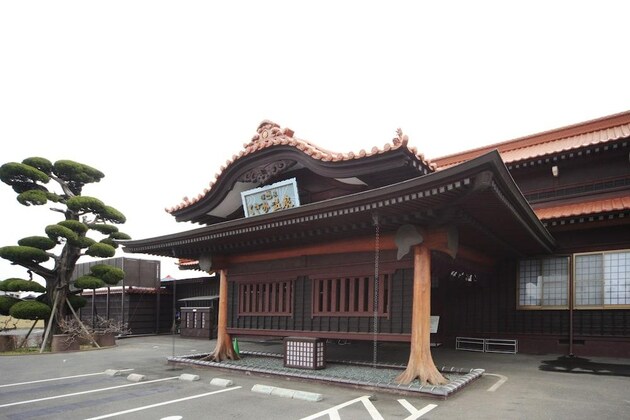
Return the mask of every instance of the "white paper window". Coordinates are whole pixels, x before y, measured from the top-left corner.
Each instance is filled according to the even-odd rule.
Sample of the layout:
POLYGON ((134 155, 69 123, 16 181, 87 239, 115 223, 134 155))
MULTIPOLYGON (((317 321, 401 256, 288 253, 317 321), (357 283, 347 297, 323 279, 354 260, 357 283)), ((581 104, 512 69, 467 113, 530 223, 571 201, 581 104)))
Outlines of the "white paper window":
POLYGON ((569 266, 567 257, 557 257, 555 258, 535 259, 521 260, 519 266, 519 307, 564 307, 568 305, 568 274, 569 266))
POLYGON ((575 300, 576 306, 587 307, 601 307, 621 305, 630 305, 630 251, 616 251, 610 252, 591 254, 575 255, 575 300))

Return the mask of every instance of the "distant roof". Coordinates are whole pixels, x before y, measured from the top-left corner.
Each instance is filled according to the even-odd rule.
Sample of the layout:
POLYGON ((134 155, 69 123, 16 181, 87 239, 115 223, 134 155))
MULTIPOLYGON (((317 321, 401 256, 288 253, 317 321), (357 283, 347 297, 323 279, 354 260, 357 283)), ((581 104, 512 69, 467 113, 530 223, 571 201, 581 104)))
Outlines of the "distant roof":
POLYGON ((482 155, 492 150, 498 150, 506 165, 543 156, 560 153, 630 137, 630 110, 622 113, 612 115, 556 129, 511 140, 434 159, 430 162, 436 165, 438 169, 443 169, 482 155))
POLYGON ((606 213, 612 213, 620 211, 624 211, 630 209, 630 197, 626 196, 604 198, 595 200, 583 201, 572 203, 566 203, 548 207, 540 208, 534 210, 537 216, 544 221, 552 219, 567 218, 572 217, 594 215, 598 215, 606 213))

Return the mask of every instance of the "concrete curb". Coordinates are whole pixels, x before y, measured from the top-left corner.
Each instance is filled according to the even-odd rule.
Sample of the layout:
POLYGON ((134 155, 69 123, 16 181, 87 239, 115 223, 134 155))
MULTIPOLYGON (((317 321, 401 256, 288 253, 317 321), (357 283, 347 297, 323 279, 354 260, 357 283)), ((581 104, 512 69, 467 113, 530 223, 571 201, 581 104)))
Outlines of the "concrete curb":
POLYGON ((268 395, 272 395, 287 398, 300 400, 313 402, 317 402, 323 400, 322 394, 288 389, 257 384, 252 387, 251 391, 268 395))
POLYGON ((197 381, 200 379, 199 375, 189 374, 182 374, 179 376, 179 380, 186 381, 197 381))
POLYGON ((133 382, 141 382, 145 380, 147 376, 133 373, 127 376, 127 380, 133 382))
POLYGON ((104 371, 104 375, 112 377, 117 376, 121 376, 122 374, 123 373, 119 370, 113 369, 108 369, 104 371))
POLYGON ((219 378, 213 378, 210 382, 211 386, 212 385, 223 387, 228 387, 233 385, 233 381, 231 380, 219 378))

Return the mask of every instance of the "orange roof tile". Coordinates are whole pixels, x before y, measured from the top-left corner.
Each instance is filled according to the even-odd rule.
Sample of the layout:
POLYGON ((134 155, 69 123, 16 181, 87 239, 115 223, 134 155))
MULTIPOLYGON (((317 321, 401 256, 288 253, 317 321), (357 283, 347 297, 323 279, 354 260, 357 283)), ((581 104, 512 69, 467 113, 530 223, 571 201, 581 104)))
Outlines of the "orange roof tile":
POLYGON ((505 163, 510 163, 563 152, 616 140, 622 138, 630 137, 630 111, 540 133, 455 154, 430 160, 440 169, 458 164, 493 150, 497 149, 505 163))
POLYGON ((178 262, 178 265, 181 266, 193 266, 198 264, 198 260, 194 259, 180 258, 178 262))
POLYGON ((396 130, 397 135, 390 143, 386 143, 383 148, 374 147, 368 152, 363 149, 356 153, 352 152, 346 153, 331 152, 305 140, 293 137, 294 131, 288 128, 281 129, 279 125, 265 119, 259 125, 256 133, 252 138, 250 142, 243 145, 243 149, 236 155, 226 161, 225 165, 221 167, 215 178, 204 191, 193 198, 184 197, 182 203, 164 210, 170 213, 189 207, 202 199, 208 194, 224 171, 237 160, 267 148, 282 146, 290 146, 295 148, 314 159, 326 162, 334 162, 363 159, 374 155, 386 153, 395 149, 405 148, 427 167, 435 169, 435 165, 426 160, 423 155, 418 153, 416 147, 408 147, 408 137, 402 133, 401 129, 396 130))
POLYGON ((541 220, 545 220, 589 215, 619 211, 630 210, 630 196, 608 198, 576 203, 556 205, 557 206, 534 209, 535 213, 541 220))

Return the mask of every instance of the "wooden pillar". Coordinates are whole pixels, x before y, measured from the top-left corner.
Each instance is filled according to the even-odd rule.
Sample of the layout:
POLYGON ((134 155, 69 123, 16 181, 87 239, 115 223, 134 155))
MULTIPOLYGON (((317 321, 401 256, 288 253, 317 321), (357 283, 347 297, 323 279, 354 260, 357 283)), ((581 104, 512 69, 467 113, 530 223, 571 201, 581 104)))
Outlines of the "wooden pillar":
POLYGON ((412 321, 410 358, 405 371, 397 377, 396 381, 402 384, 408 384, 418 378, 422 384, 431 384, 436 385, 449 383, 437 369, 433 361, 430 349, 430 319, 431 311, 430 307, 431 301, 431 250, 427 244, 420 244, 413 247, 414 257, 414 265, 412 321))
POLYGON ((230 336, 227 331, 228 309, 228 294, 227 271, 226 269, 221 269, 220 272, 219 295, 219 307, 216 345, 214 351, 207 357, 213 361, 232 360, 238 360, 239 357, 234 350, 230 336))

